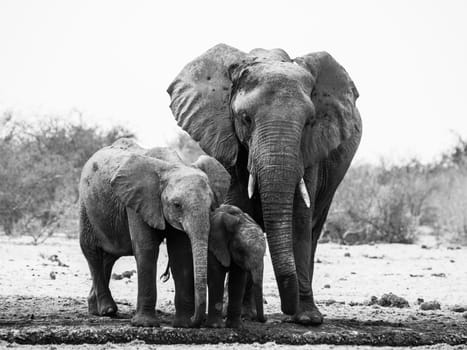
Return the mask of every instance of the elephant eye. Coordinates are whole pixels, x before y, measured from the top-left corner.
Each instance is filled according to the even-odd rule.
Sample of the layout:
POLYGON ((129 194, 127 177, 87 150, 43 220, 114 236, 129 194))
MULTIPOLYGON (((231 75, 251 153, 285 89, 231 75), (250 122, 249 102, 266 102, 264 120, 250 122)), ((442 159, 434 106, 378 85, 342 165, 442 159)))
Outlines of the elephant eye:
POLYGON ((251 120, 250 116, 245 112, 247 111, 242 111, 240 114, 241 119, 247 124, 249 125, 251 124, 251 120))
POLYGON ((181 203, 177 201, 178 202, 174 202, 173 205, 176 210, 181 210, 182 206, 182 205, 181 203))

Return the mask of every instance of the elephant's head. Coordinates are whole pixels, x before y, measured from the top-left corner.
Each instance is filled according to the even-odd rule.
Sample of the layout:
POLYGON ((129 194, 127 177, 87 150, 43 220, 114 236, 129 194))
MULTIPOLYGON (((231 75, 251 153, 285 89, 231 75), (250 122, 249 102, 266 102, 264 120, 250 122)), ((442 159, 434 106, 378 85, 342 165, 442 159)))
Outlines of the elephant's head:
POLYGON ((179 74, 168 89, 171 99, 171 109, 177 121, 200 145, 206 152, 222 162, 227 167, 245 163, 250 175, 249 181, 244 180, 243 191, 251 197, 258 191, 274 269, 281 297, 282 310, 289 315, 295 313, 298 305, 298 287, 292 240, 292 215, 295 192, 300 193, 306 205, 311 206, 310 191, 302 180, 306 169, 315 166, 339 147, 344 148, 347 141, 360 132, 360 118, 355 103, 358 93, 348 73, 326 52, 312 53, 292 60, 285 51, 278 49, 271 50, 255 49, 248 54, 223 44, 214 47, 187 65, 179 74))
POLYGON ((193 320, 195 326, 202 322, 206 307, 206 293, 208 238, 210 229, 210 216, 212 211, 221 204, 229 186, 230 176, 220 163, 210 156, 201 156, 191 167, 180 163, 172 163, 139 154, 132 154, 127 159, 116 171, 111 181, 111 186, 118 197, 126 206, 135 210, 149 226, 162 231, 168 224, 177 229, 185 231, 189 238, 191 243, 193 254, 195 293, 195 314, 193 320))
POLYGON ((259 225, 247 214, 235 206, 229 205, 222 205, 214 211, 211 222, 211 231, 209 239, 209 249, 223 266, 229 267, 232 261, 238 266, 244 270, 250 272, 252 277, 258 320, 264 321, 262 283, 263 285, 263 263, 266 246, 265 236, 263 231, 259 225))

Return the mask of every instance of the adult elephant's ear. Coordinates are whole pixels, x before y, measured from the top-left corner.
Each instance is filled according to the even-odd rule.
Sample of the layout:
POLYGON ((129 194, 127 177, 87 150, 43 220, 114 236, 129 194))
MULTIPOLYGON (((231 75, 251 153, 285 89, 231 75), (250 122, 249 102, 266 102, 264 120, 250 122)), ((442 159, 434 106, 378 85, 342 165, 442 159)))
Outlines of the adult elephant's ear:
POLYGON ((304 142, 310 143, 302 148, 306 163, 313 163, 329 155, 329 153, 351 137, 354 133, 361 133, 361 122, 359 113, 355 103, 359 95, 355 85, 346 71, 331 55, 326 52, 313 53, 294 59, 294 62, 308 70, 313 77, 311 96, 312 101, 315 107, 315 119, 312 121, 310 133, 304 142))
POLYGON ((165 219, 163 215, 161 197, 161 190, 159 173, 168 167, 168 163, 145 156, 139 155, 132 155, 117 169, 112 178, 110 183, 114 192, 124 205, 136 211, 149 226, 161 230, 165 229, 165 219))
POLYGON ((222 164, 212 157, 204 155, 201 155, 196 162, 195 161, 192 165, 198 168, 207 174, 211 187, 215 195, 216 199, 216 207, 221 205, 223 203, 230 185, 231 178, 229 174, 222 164))
POLYGON ((171 98, 170 106, 174 116, 180 126, 191 135, 194 140, 198 141, 201 147, 205 152, 214 157, 227 167, 232 166, 236 160, 238 149, 238 144, 230 114, 230 100, 232 85, 229 75, 229 66, 239 64, 246 58, 246 54, 232 47, 222 44, 218 44, 185 66, 169 87, 167 91, 171 98))

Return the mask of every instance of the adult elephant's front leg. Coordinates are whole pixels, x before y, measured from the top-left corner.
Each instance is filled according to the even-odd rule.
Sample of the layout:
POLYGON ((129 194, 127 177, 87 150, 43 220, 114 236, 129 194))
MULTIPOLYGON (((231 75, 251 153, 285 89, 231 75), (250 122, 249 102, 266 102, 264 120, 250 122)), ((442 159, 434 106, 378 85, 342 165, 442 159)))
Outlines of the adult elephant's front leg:
POLYGON ((156 317, 155 308, 157 297, 156 277, 157 273, 157 261, 159 250, 159 246, 160 242, 154 229, 150 228, 133 210, 127 208, 128 216, 128 220, 133 250, 135 256, 137 267, 138 286, 137 305, 136 313, 130 323, 135 326, 152 327, 158 327, 159 323, 156 317))
POLYGON ((316 196, 318 180, 318 168, 313 169, 307 169, 304 179, 311 199, 311 207, 307 208, 298 189, 296 192, 294 200, 294 207, 293 224, 294 230, 293 234, 294 252, 299 288, 299 307, 297 312, 294 316, 294 320, 298 323, 309 325, 320 325, 323 321, 323 316, 315 304, 313 295, 312 282, 314 262, 314 253, 318 239, 312 229, 312 220, 315 204, 314 200, 316 196))

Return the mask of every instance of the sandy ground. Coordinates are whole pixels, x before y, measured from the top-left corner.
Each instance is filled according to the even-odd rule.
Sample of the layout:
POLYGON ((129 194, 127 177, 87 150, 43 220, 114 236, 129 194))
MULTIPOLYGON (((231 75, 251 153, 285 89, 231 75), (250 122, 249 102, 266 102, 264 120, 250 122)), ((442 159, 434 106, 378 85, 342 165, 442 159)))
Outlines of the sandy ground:
MULTIPOLYGON (((459 344, 467 340, 467 312, 456 312, 451 309, 456 305, 467 305, 467 247, 443 247, 424 249, 418 245, 376 245, 344 246, 329 244, 319 244, 314 278, 315 296, 327 321, 322 327, 310 329, 293 325, 280 312, 278 293, 269 258, 266 255, 264 289, 266 301, 265 311, 269 319, 266 325, 247 323, 247 327, 273 332, 270 339, 268 334, 260 342, 274 338, 276 327, 287 332, 288 340, 295 330, 300 336, 294 344, 313 343, 358 344, 359 332, 374 334, 390 331, 392 341, 381 336, 381 341, 363 337, 360 344, 384 345, 386 341, 398 345, 411 345, 437 343, 441 341, 453 344, 459 344), (409 308, 392 308, 364 305, 373 295, 378 297, 390 292, 404 298, 411 304, 409 308), (422 311, 417 302, 419 298, 429 301, 437 300, 441 306, 440 310, 422 311), (394 337, 394 327, 403 327, 396 331, 409 330, 415 340, 400 340, 394 337), (417 332, 427 334, 428 338, 414 336, 417 332), (346 333, 341 340, 332 337, 346 333), (432 330, 434 339, 429 338, 432 330)), ((91 329, 95 318, 87 316, 85 298, 89 291, 91 283, 87 265, 76 240, 54 237, 39 246, 30 245, 28 237, 10 239, 0 235, 0 339, 16 341, 15 332, 23 332, 24 342, 34 342, 26 333, 35 327, 60 326, 69 321, 76 327, 82 324, 91 329)), ((137 291, 136 274, 129 278, 111 281, 110 288, 121 312, 123 321, 99 317, 95 322, 107 334, 111 326, 129 328, 128 319, 134 311, 137 291)), ((161 311, 163 326, 171 333, 170 318, 174 311, 173 302, 174 291, 173 280, 158 284, 158 298, 157 309, 161 311)), ((114 274, 136 269, 133 256, 119 259, 114 268, 114 274)), ((158 267, 159 275, 165 268, 167 259, 166 248, 162 244, 158 267)), ((233 342, 236 336, 224 338, 226 330, 220 330, 219 341, 233 342)), ((145 349, 145 344, 137 340, 133 347, 145 349)), ((196 338, 193 342, 201 342, 197 337, 200 330, 193 330, 198 333, 188 333, 196 338)), ((214 330, 203 330, 205 334, 215 335, 214 330)), ((102 349, 112 348, 112 344, 102 345, 102 349)), ((141 339, 140 328, 134 338, 141 339)), ((254 344, 244 348, 256 348, 254 344)), ((80 342, 75 338, 70 342, 80 342)), ((4 341, 0 346, 6 346, 4 341)))

